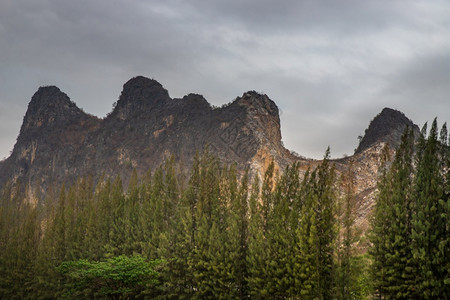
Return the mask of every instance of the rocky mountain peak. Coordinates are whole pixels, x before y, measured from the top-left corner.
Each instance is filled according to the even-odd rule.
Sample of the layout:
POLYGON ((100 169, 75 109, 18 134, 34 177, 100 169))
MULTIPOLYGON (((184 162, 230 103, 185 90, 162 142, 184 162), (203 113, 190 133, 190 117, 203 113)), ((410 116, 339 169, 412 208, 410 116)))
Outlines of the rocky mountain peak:
POLYGON ((396 148, 400 143, 402 134, 407 126, 414 129, 414 132, 418 134, 419 130, 418 126, 416 125, 401 112, 397 110, 389 108, 384 108, 370 123, 358 147, 355 152, 355 154, 359 153, 380 142, 387 142, 392 148, 396 148))
POLYGON ((244 93, 242 97, 238 98, 236 101, 239 105, 244 106, 251 110, 256 110, 263 114, 269 114, 273 116, 279 116, 279 111, 277 106, 267 95, 258 93, 254 91, 249 91, 244 93))
POLYGON ((122 92, 115 109, 114 114, 118 111, 119 117, 124 118, 129 117, 137 112, 147 111, 155 107, 163 105, 170 100, 168 92, 160 83, 155 80, 140 76, 138 76, 131 79, 124 84, 122 92))
POLYGON ((76 104, 70 100, 71 99, 56 86, 46 86, 44 87, 40 87, 36 93, 33 96, 28 106, 21 129, 21 133, 31 128, 35 128, 51 126, 72 119, 79 118, 80 116, 85 114, 82 110, 78 108, 76 104))
POLYGON ((206 110, 210 110, 211 108, 210 104, 208 102, 203 96, 198 94, 190 93, 182 98, 182 101, 185 107, 191 109, 203 111, 206 110))

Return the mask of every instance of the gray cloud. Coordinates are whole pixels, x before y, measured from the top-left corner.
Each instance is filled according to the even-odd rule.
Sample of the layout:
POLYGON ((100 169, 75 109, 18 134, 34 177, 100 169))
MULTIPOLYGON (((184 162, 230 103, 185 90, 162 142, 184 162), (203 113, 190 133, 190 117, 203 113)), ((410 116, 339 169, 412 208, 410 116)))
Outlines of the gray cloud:
POLYGON ((12 148, 28 102, 39 85, 56 84, 86 111, 103 117, 110 110, 112 103, 118 99, 123 82, 138 74, 155 78, 167 88, 173 98, 192 92, 203 94, 212 104, 221 105, 249 90, 264 92, 278 104, 282 112, 282 134, 286 146, 303 155, 320 158, 327 146, 331 146, 333 155, 351 154, 357 143, 356 137, 363 132, 372 118, 386 105, 401 110, 420 125, 436 116, 443 122, 450 118, 449 89, 450 62, 450 4, 446 1, 357 1, 296 0, 276 1, 268 0, 186 1, 176 0, 162 1, 88 0, 72 1, 50 0, 0 0, 0 110, 0 158, 6 156, 12 148))

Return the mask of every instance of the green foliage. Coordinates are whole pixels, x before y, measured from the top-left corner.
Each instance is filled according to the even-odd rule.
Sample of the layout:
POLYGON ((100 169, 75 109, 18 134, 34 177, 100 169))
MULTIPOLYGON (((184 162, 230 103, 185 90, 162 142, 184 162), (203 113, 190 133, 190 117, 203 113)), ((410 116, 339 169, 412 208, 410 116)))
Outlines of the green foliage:
POLYGON ((159 283, 159 273, 154 269, 162 262, 158 260, 147 261, 140 255, 129 256, 121 255, 97 262, 92 262, 82 259, 74 261, 67 261, 58 266, 57 270, 67 277, 68 281, 65 285, 67 295, 73 297, 84 297, 89 298, 101 296, 116 297, 120 296, 123 299, 139 295, 145 291, 146 294, 152 294, 150 289, 155 289, 159 283))
POLYGON ((370 295, 371 289, 371 285, 368 266, 370 261, 367 255, 355 254, 354 245, 359 242, 359 238, 354 228, 355 212, 354 213, 355 197, 355 172, 351 163, 348 168, 341 176, 341 184, 343 188, 344 194, 338 206, 338 211, 340 230, 339 240, 337 246, 337 256, 335 270, 335 283, 336 287, 335 296, 338 299, 365 299, 370 295))
MULTIPOLYGON (((25 196, 18 193, 13 185, 4 186, 1 194, 0 217, 0 298, 39 298, 48 299, 69 297, 74 298, 161 298, 184 299, 207 298, 260 299, 275 298, 328 299, 336 296, 338 258, 337 201, 335 171, 328 152, 320 165, 304 174, 300 173, 300 167, 297 163, 287 167, 281 175, 277 173, 277 166, 272 162, 261 179, 248 173, 239 174, 234 166, 226 166, 206 151, 195 157, 188 182, 180 182, 173 158, 168 160, 159 168, 140 177, 133 170, 126 191, 121 178, 102 178, 94 185, 91 178, 81 178, 70 187, 52 191, 35 207, 23 204, 25 196)), ((351 249, 346 249, 351 267, 351 278, 348 290, 355 295, 366 295, 366 260, 352 255, 351 249)), ((351 242, 345 246, 351 248, 351 242)))
POLYGON ((443 299, 450 294, 450 285, 448 281, 450 269, 449 213, 448 189, 446 190, 448 175, 448 151, 446 125, 442 128, 439 142, 437 123, 436 118, 432 124, 428 137, 421 142, 420 146, 414 188, 415 208, 412 223, 413 255, 416 263, 417 281, 417 287, 423 297, 429 299, 443 299))
POLYGON ((399 299, 411 298, 436 299, 446 299, 450 292, 448 280, 450 263, 448 221, 449 217, 448 202, 448 193, 445 192, 448 178, 448 151, 446 127, 441 130, 440 143, 438 139, 437 123, 435 119, 432 125, 428 137, 426 137, 426 124, 422 130, 422 134, 418 141, 415 156, 413 149, 413 135, 411 130, 405 131, 401 145, 397 150, 395 158, 389 171, 384 171, 378 186, 379 193, 372 223, 372 233, 371 240, 373 244, 371 251, 373 258, 372 270, 375 290, 380 297, 399 299), (415 158, 416 169, 413 163, 415 158))

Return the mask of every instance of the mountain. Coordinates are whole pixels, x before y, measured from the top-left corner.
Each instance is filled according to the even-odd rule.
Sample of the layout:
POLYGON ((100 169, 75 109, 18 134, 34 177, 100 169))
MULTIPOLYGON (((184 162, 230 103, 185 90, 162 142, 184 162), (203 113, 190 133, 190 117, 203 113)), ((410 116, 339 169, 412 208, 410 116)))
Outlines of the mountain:
POLYGON ((416 125, 401 112, 390 108, 384 108, 370 123, 370 124, 361 140, 359 145, 355 152, 357 154, 381 142, 386 142, 393 148, 399 147, 401 137, 406 127, 413 128, 415 135, 418 136, 420 132, 419 127, 416 125))
MULTIPOLYGON (((247 168, 254 174, 262 175, 273 159, 276 171, 281 171, 288 165, 298 160, 302 172, 319 165, 320 161, 300 158, 283 147, 280 129, 280 120, 278 107, 268 96, 252 91, 247 92, 230 103, 219 108, 212 107, 202 95, 190 94, 180 99, 172 99, 162 85, 153 79, 138 76, 125 83, 121 95, 112 112, 102 119, 85 113, 72 102, 67 95, 54 86, 41 87, 33 96, 28 106, 18 138, 10 157, 0 163, 0 186, 9 180, 20 182, 29 188, 30 194, 43 193, 52 185, 69 184, 81 176, 92 176, 95 180, 102 176, 113 177, 120 175, 126 184, 133 169, 142 174, 155 169, 172 156, 184 172, 189 168, 196 153, 206 148, 226 163, 235 163, 241 173, 247 168)), ((419 135, 419 128, 402 113, 386 107, 370 123, 353 156, 334 160, 338 175, 352 166, 355 176, 355 219, 357 227, 364 233, 368 227, 369 215, 374 204, 378 171, 381 162, 381 150, 388 143, 392 153, 399 144, 404 129, 409 126, 419 135)))
POLYGON ((297 158, 282 146, 281 138, 279 112, 275 103, 266 96, 252 91, 247 92, 230 103, 220 108, 214 108, 200 95, 190 94, 180 99, 172 99, 160 83, 154 80, 140 76, 131 79, 126 83, 114 109, 106 118, 100 119, 85 113, 72 102, 67 95, 54 86, 41 87, 33 96, 28 106, 18 138, 10 157, 0 163, 0 184, 4 184, 7 180, 19 181, 30 186, 40 186, 42 193, 51 184, 69 183, 81 176, 92 176, 97 179, 103 174, 110 176, 121 175, 125 183, 134 167, 141 174, 156 168, 165 160, 172 156, 183 166, 190 166, 196 152, 206 148, 227 163, 236 163, 240 170, 247 168, 254 172, 260 172, 274 159, 277 169, 282 169, 297 158))

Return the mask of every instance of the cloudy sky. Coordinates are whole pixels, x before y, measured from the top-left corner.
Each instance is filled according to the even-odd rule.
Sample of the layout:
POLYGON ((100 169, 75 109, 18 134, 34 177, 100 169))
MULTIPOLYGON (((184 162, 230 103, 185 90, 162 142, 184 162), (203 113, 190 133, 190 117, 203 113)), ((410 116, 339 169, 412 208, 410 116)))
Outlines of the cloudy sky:
POLYGON ((308 157, 320 158, 329 144, 334 157, 352 153, 357 144, 357 136, 363 133, 370 120, 385 107, 401 110, 419 126, 437 116, 440 124, 450 120, 450 0, 401 1, 389 0, 219 0, 215 1, 183 0, 0 0, 0 160, 12 150, 29 100, 40 85, 56 85, 85 111, 101 117, 111 111, 113 102, 118 99, 123 85, 131 77, 142 75, 156 79, 168 90, 171 97, 176 98, 192 92, 202 94, 214 106, 227 103, 250 89, 267 94, 280 108, 283 141, 286 147, 308 157))

